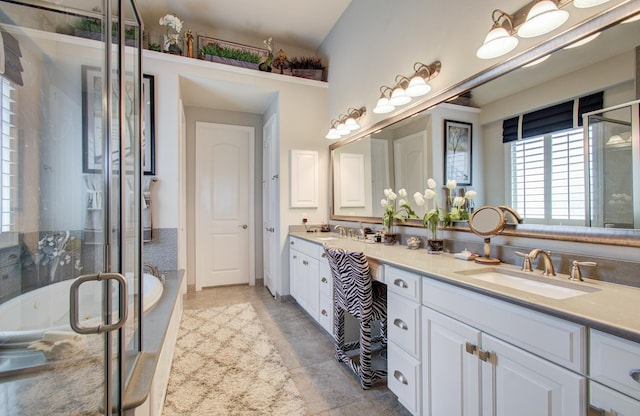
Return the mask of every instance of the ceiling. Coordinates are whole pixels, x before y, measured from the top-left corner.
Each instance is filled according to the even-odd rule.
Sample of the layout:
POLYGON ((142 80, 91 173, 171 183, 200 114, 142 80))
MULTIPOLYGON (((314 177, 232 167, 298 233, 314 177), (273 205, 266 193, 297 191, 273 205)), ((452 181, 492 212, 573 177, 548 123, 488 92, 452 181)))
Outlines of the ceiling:
POLYGON ((287 43, 311 49, 315 51, 323 41, 352 0, 252 0, 248 1, 228 0, 137 0, 136 3, 139 11, 145 21, 155 21, 169 12, 189 24, 235 31, 253 35, 261 39, 270 36, 276 39, 287 39, 287 43))

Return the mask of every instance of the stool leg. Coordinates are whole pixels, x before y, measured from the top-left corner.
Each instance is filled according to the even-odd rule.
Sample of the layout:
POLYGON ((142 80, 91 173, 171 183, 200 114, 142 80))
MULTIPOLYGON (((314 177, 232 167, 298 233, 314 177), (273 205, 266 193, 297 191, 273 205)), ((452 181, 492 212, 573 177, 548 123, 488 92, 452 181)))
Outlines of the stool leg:
POLYGON ((380 332, 382 337, 381 344, 382 348, 386 348, 387 344, 387 319, 384 319, 380 321, 380 332))
POLYGON ((345 337, 345 312, 342 308, 336 307, 334 310, 334 335, 336 354, 336 361, 342 361, 338 351, 344 351, 345 337))
POLYGON ((369 389, 373 382, 372 356, 371 341, 371 327, 370 322, 361 322, 360 327, 360 375, 361 385, 363 389, 369 389))

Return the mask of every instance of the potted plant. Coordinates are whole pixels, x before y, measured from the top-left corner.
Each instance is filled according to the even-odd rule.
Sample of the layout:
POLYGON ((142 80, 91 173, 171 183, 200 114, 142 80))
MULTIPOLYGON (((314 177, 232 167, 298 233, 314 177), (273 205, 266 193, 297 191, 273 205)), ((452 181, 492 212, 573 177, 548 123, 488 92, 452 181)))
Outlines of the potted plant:
POLYGON ((317 57, 304 57, 293 57, 288 62, 288 66, 291 72, 291 75, 304 78, 320 81, 323 79, 323 74, 325 67, 322 63, 321 59, 317 57))
POLYGON ((414 195, 414 200, 418 206, 425 206, 425 200, 434 200, 434 207, 423 215, 423 225, 429 229, 431 234, 431 238, 427 240, 427 247, 430 253, 434 254, 442 252, 444 244, 443 239, 439 238, 438 231, 440 224, 447 216, 445 210, 439 207, 437 194, 435 190, 437 185, 434 179, 431 178, 427 180, 428 187, 423 195, 417 191, 414 195))
MULTIPOLYGON (((101 18, 83 17, 73 24, 73 35, 84 38, 102 41, 103 39, 103 22, 101 18)), ((125 44, 129 46, 135 46, 135 44, 138 28, 130 26, 125 26, 125 44)), ((113 41, 117 43, 117 26, 114 22, 111 29, 113 41)), ((100 12, 100 10, 93 8, 93 12, 100 12)))
POLYGON ((405 189, 400 189, 397 196, 390 187, 384 190, 385 197, 381 201, 381 205, 384 209, 384 213, 382 217, 383 223, 384 243, 390 245, 394 244, 397 240, 397 236, 393 227, 396 219, 402 223, 404 223, 407 218, 418 218, 407 199, 407 193, 405 189), (397 200, 398 195, 401 197, 397 200))
POLYGON ((258 54, 250 51, 222 46, 216 43, 209 43, 200 47, 200 53, 201 59, 214 62, 243 67, 257 70, 262 57, 258 54))

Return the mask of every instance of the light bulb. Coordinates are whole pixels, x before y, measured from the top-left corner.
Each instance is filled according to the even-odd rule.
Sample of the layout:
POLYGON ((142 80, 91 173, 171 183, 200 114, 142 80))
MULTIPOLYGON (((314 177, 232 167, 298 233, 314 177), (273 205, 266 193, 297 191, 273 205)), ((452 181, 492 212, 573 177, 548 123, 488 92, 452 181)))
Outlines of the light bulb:
POLYGON ((577 8, 588 8, 597 6, 605 3, 609 1, 610 0, 574 0, 573 2, 573 6, 577 8))
POLYGON ((345 128, 351 131, 354 131, 360 129, 360 126, 354 118, 350 117, 345 121, 345 128))
POLYGON ((395 106, 400 106, 408 103, 411 101, 411 97, 405 94, 404 88, 400 87, 396 87, 393 91, 389 100, 390 103, 395 106))
POLYGON ((336 132, 338 131, 334 128, 331 128, 325 138, 329 139, 333 139, 333 140, 342 138, 341 137, 341 135, 336 132))

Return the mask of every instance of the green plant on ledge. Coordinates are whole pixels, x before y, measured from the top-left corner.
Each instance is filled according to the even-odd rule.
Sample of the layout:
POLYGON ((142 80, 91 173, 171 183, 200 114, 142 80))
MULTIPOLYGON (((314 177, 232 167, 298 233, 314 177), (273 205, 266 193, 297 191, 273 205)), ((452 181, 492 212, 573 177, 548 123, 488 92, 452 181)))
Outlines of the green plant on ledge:
POLYGON ((317 57, 301 57, 294 57, 289 60, 289 69, 313 69, 324 70, 325 68, 321 61, 321 59, 317 57))
POLYGON ((202 46, 200 49, 200 53, 203 57, 207 55, 217 56, 224 58, 259 64, 263 58, 256 53, 240 49, 231 48, 227 47, 223 47, 215 43, 210 43, 202 46))

